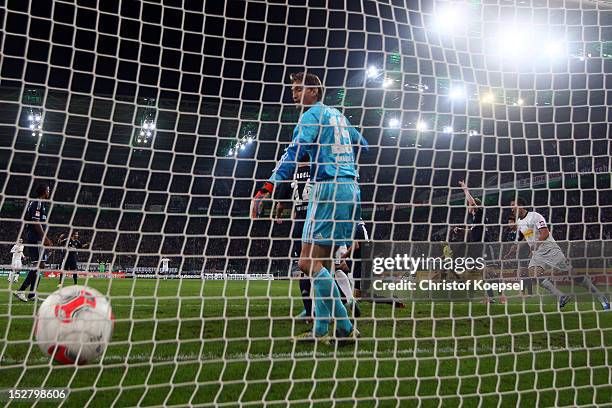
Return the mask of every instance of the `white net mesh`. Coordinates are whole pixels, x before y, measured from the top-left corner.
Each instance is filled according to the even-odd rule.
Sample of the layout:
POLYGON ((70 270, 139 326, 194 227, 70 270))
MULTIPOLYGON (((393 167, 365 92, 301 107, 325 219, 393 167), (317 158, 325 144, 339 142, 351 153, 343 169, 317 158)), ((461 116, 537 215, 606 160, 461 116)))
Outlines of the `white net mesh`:
MULTIPOLYGON (((13 270, 11 248, 26 234, 26 209, 40 183, 51 185, 47 236, 55 242, 79 230, 81 243, 91 243, 77 254, 78 281, 109 296, 116 319, 113 339, 100 360, 85 366, 60 366, 38 350, 31 330, 40 300, 23 303, 12 295, 32 267, 25 258, 19 282, 0 282, 0 389, 67 388, 71 392, 62 405, 127 406, 209 405, 224 406, 589 406, 610 404, 609 365, 612 337, 609 317, 591 296, 571 303, 560 313, 557 302, 534 284, 534 296, 526 299, 509 290, 507 304, 483 305, 477 301, 423 301, 402 290, 361 301, 362 316, 354 320, 362 339, 347 346, 295 342, 294 336, 309 326, 293 318, 303 307, 297 280, 289 279, 298 227, 286 218, 280 225, 269 218, 252 221, 248 213, 252 195, 270 174, 290 140, 300 114, 291 100, 289 74, 306 69, 323 79, 325 104, 337 107, 366 138, 371 149, 359 157, 362 212, 370 238, 375 243, 462 242, 468 217, 460 179, 483 204, 491 241, 501 241, 507 229, 510 201, 521 195, 548 221, 550 230, 581 276, 587 272, 605 293, 610 271, 612 228, 609 105, 612 64, 612 6, 606 1, 478 1, 460 2, 292 0, 288 2, 196 1, 39 1, 3 2, 0 86, 0 261, 5 277, 13 270)), ((55 291, 68 249, 57 244, 51 251, 36 293, 42 298, 55 291)), ((498 280, 518 281, 517 264, 495 265, 498 280)), ((553 280, 564 291, 574 281, 560 276, 553 280)), ((64 285, 72 284, 72 272, 67 272, 64 285)))

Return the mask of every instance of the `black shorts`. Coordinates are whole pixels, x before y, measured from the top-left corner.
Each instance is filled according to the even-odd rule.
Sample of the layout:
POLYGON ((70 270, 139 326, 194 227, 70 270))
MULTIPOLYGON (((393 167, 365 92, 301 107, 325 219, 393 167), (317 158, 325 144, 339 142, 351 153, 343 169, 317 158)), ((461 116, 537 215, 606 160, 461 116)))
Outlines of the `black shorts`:
POLYGON ((65 262, 64 266, 64 270, 71 271, 76 271, 78 268, 77 263, 78 262, 69 260, 65 262))

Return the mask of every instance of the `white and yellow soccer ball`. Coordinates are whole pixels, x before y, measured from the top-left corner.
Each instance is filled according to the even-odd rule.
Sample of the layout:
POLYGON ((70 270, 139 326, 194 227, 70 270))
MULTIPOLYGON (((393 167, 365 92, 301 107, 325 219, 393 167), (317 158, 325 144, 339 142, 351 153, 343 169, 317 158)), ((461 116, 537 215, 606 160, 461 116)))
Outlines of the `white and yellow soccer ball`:
POLYGON ((59 289, 45 299, 38 311, 34 329, 37 344, 43 352, 62 364, 84 364, 92 361, 104 352, 110 341, 114 325, 114 318, 109 300, 99 292, 89 287, 75 285, 59 289))

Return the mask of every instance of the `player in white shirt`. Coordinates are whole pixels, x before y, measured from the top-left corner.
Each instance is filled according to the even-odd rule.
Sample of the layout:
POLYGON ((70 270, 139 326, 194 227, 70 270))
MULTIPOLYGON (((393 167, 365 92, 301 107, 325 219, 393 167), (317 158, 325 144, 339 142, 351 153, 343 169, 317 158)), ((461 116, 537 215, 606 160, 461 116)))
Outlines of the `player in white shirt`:
POLYGON ((22 260, 24 257, 24 253, 23 255, 24 250, 23 239, 19 239, 18 243, 13 246, 11 250, 12 255, 12 259, 11 272, 9 272, 8 281, 18 282, 19 274, 21 269, 23 268, 22 264, 22 260))
MULTIPOLYGON (((537 278, 546 270, 566 272, 571 276, 573 271, 571 266, 559 246, 554 239, 543 216, 535 211, 528 211, 526 201, 521 197, 511 203, 517 217, 516 222, 517 228, 528 244, 531 250, 531 257, 528 268, 530 276, 537 278)), ((575 282, 580 284, 597 297, 604 310, 610 310, 610 304, 608 300, 595 286, 588 275, 574 277, 575 282)), ((539 285, 559 297, 559 306, 563 307, 569 302, 570 297, 559 290, 549 278, 538 279, 539 285)), ((515 252, 517 247, 515 244, 510 254, 515 252)))
POLYGON ((360 309, 353 296, 353 289, 347 274, 351 272, 350 269, 345 260, 349 253, 348 249, 346 245, 342 245, 337 248, 334 261, 334 278, 341 292, 347 300, 347 308, 352 310, 354 317, 360 317, 361 313, 360 309))
POLYGON ((167 275, 169 270, 169 263, 170 259, 166 257, 165 257, 161 259, 162 266, 160 272, 164 275, 164 279, 167 279, 167 275))

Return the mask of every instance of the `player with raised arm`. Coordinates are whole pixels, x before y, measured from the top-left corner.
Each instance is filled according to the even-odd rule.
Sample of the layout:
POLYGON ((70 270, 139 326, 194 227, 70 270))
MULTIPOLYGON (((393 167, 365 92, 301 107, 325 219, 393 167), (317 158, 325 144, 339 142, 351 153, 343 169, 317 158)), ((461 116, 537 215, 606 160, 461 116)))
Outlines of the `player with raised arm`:
MULTIPOLYGON (((67 255, 63 267, 64 271, 73 271, 73 279, 75 286, 78 281, 78 272, 77 274, 78 266, 78 249, 88 249, 89 243, 83 244, 80 240, 80 236, 78 231, 74 231, 69 238, 61 235, 59 239, 58 245, 65 247, 67 244, 67 255)), ((59 282, 57 286, 60 287, 63 285, 64 275, 63 271, 60 274, 59 282)))
MULTIPOLYGON (((517 218, 517 228, 529 245, 532 255, 528 267, 530 276, 537 279, 546 270, 566 272, 571 276, 573 271, 561 249, 552 236, 543 216, 535 211, 529 211, 525 200, 520 197, 511 203, 517 218)), ((580 284, 597 297, 604 310, 610 310, 610 304, 607 298, 598 290, 589 277, 585 275, 580 277, 574 277, 574 281, 580 284)), ((538 279, 538 284, 559 298, 559 306, 564 307, 572 298, 560 291, 549 278, 538 279)), ((517 245, 513 246, 509 255, 513 255, 516 251, 517 245)))
MULTIPOLYGON (((489 222, 484 212, 484 208, 480 200, 472 196, 465 182, 461 179, 458 184, 462 189, 466 198, 468 213, 468 221, 469 227, 465 228, 468 233, 467 240, 469 247, 469 252, 473 258, 480 257, 484 257, 485 263, 484 276, 490 282, 496 282, 496 276, 492 271, 491 266, 495 258, 491 244, 486 244, 492 242, 491 234, 487 226, 489 222), (482 246, 478 243, 484 243, 482 246)), ((493 289, 487 289, 485 302, 495 303, 494 294, 493 289)), ((502 292, 500 295, 500 302, 504 304, 505 298, 502 292)))
POLYGON ((299 337, 329 342, 329 325, 331 317, 335 318, 337 338, 355 338, 359 334, 348 318, 347 310, 342 303, 339 292, 330 273, 332 255, 337 247, 348 244, 353 240, 355 224, 360 218, 360 191, 358 186, 355 149, 360 145, 367 145, 362 136, 337 109, 328 107, 321 103, 323 90, 320 79, 316 75, 301 72, 291 76, 293 101, 308 109, 301 115, 295 130, 292 141, 269 179, 257 193, 252 204, 252 216, 257 217, 261 212, 264 200, 269 200, 276 184, 293 176, 297 163, 307 155, 316 166, 303 234, 299 268, 313 279, 315 311, 314 330, 299 337))
POLYGON ((27 207, 24 219, 26 222, 25 228, 26 244, 26 252, 29 259, 33 264, 34 268, 29 270, 26 278, 18 290, 12 293, 20 300, 26 302, 35 298, 36 289, 46 262, 45 246, 53 246, 52 242, 46 235, 46 225, 48 210, 48 205, 45 201, 50 198, 50 187, 46 184, 39 184, 36 189, 36 200, 30 201, 27 207), (29 293, 27 297, 24 295, 24 291, 29 285, 29 293))
POLYGON ((18 282, 19 275, 22 268, 23 270, 22 260, 24 257, 24 250, 23 239, 20 238, 16 244, 11 248, 12 260, 11 267, 11 271, 9 272, 8 281, 11 282, 18 282))

